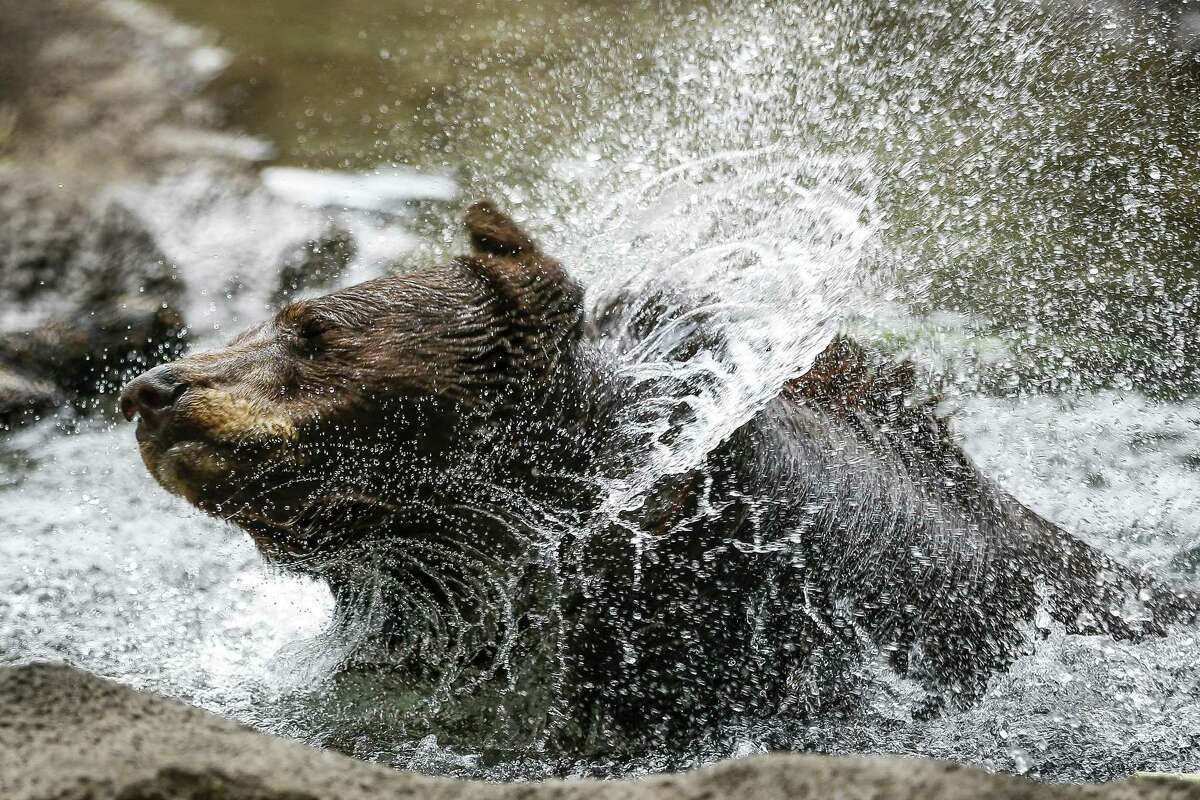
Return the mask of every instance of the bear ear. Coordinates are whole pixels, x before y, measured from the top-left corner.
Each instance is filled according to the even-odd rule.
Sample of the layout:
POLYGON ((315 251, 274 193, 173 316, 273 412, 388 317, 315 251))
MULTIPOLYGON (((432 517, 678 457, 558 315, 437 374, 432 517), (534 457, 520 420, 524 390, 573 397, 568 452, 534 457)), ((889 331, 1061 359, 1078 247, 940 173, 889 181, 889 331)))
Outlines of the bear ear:
POLYGON ((495 204, 487 200, 474 203, 467 211, 465 222, 471 241, 474 252, 480 255, 512 256, 537 254, 538 249, 531 239, 523 232, 511 218, 499 211, 495 204))
POLYGON ((578 334, 582 327, 583 307, 583 290, 569 276, 558 261, 544 254, 510 217, 501 212, 489 201, 481 201, 468 208, 465 221, 475 255, 462 260, 465 265, 491 287, 506 312, 511 348, 536 359, 543 359, 560 349, 565 341, 578 334))

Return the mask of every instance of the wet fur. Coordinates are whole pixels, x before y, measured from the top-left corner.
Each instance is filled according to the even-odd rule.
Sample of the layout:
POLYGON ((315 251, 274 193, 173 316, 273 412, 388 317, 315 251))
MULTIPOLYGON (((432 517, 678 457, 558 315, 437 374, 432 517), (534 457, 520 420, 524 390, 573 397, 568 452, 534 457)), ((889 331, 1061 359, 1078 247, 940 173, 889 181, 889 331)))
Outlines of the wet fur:
POLYGON ((489 204, 477 204, 466 218, 475 253, 426 272, 374 281, 291 306, 218 352, 185 358, 170 367, 187 388, 163 431, 139 433, 147 464, 168 489, 248 529, 268 558, 329 581, 344 619, 368 619, 378 638, 412 674, 445 681, 501 679, 533 691, 549 670, 564 674, 556 697, 562 741, 675 743, 738 718, 825 712, 846 706, 855 660, 872 647, 888 652, 895 671, 918 679, 930 692, 918 714, 978 698, 990 677, 1029 647, 1029 626, 1041 604, 1069 629, 1135 639, 1196 616, 1196 599, 1121 566, 1022 507, 976 471, 915 387, 910 367, 881 361, 843 337, 694 470, 658 480, 642 504, 609 517, 599 513, 601 482, 626 475, 639 442, 622 437, 647 389, 618 377, 619 352, 671 321, 669 293, 614 297, 585 319, 580 287, 518 227, 489 204), (180 440, 193 449, 164 467, 180 440))

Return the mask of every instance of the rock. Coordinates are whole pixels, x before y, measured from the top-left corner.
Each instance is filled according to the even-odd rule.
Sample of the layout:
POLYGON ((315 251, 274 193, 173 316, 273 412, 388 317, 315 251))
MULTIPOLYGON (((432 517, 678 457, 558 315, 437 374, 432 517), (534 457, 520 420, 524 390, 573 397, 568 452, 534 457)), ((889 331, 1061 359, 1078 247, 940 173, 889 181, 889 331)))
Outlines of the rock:
POLYGON ((279 304, 290 302, 305 291, 331 286, 341 275, 355 256, 356 245, 350 233, 332 224, 320 238, 306 242, 284 256, 279 271, 279 287, 272 299, 279 304))
POLYGON ((1164 778, 1135 780, 1105 785, 1046 785, 943 762, 891 757, 846 757, 782 754, 728 762, 687 774, 659 776, 633 782, 555 781, 538 784, 498 784, 442 779, 395 771, 257 732, 195 708, 122 686, 66 666, 41 664, 0 670, 0 796, 6 800, 77 799, 164 800, 178 798, 217 800, 306 800, 416 797, 434 800, 671 800, 737 798, 748 800, 900 799, 945 800, 963 798, 1054 800, 1182 800, 1200 797, 1200 785, 1164 778))
POLYGON ((133 296, 151 297, 169 304, 177 301, 182 290, 175 271, 144 226, 129 210, 114 202, 61 187, 53 174, 31 169, 0 170, 0 296, 15 301, 24 314, 67 308, 110 305, 133 296))
POLYGON ((181 347, 183 287, 176 266, 166 257, 146 221, 123 196, 181 164, 211 163, 217 168, 249 173, 249 163, 270 154, 261 142, 219 131, 220 113, 200 92, 228 58, 205 33, 179 24, 151 5, 121 0, 100 2, 0 0, 0 251, 0 426, 7 428, 71 401, 82 409, 98 404, 132 373, 178 354, 181 347))
POLYGON ((57 389, 49 383, 0 367, 0 432, 7 431, 25 423, 35 421, 41 416, 61 404, 61 396, 57 389))
MULTIPOLYGON (((203 150, 219 149, 214 157, 223 162, 230 154, 212 134, 221 114, 199 92, 228 59, 201 30, 180 26, 153 6, 124 0, 104 2, 68 0, 0 0, 0 147, 12 152, 17 161, 50 169, 62 176, 67 186, 141 177, 181 157, 205 157, 203 150)), ((238 155, 262 156, 267 150, 260 144, 256 151, 247 144, 238 155)), ((245 137, 225 137, 230 143, 245 137)))
MULTIPOLYGON (((54 385, 60 390, 59 397, 89 398, 117 391, 130 373, 169 360, 177 355, 182 347, 183 321, 175 309, 153 297, 120 296, 114 302, 76 308, 73 314, 46 319, 27 330, 0 335, 0 370, 5 367, 54 385)), ((0 405, 4 402, 3 388, 0 388, 0 405)))
POLYGON ((116 387, 132 368, 164 359, 178 349, 180 280, 142 221, 112 198, 111 185, 154 173, 177 156, 162 149, 160 129, 207 131, 215 115, 197 95, 210 75, 191 58, 202 45, 198 34, 168 36, 177 26, 165 24, 154 10, 136 3, 0 0, 0 209, 0 368, 8 377, 0 383, 0 423, 10 426, 71 400, 87 406, 93 398, 116 387))
MULTIPOLYGON (((11 169, 0 172, 0 295, 5 322, 0 332, 0 368, 54 391, 38 391, 42 411, 51 399, 88 398, 116 389, 126 372, 178 355, 182 322, 177 309, 183 289, 175 271, 137 217, 121 205, 89 194, 59 188, 52 175, 31 169, 11 169)), ((0 408, 27 406, 28 391, 13 380, 0 384, 0 408)), ((9 424, 28 415, 10 415, 9 424)))

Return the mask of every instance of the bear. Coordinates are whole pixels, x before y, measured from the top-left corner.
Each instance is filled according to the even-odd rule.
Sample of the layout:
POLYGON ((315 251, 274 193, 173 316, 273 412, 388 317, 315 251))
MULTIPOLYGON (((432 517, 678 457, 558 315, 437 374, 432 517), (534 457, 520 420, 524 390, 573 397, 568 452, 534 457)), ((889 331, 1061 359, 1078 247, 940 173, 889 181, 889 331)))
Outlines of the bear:
MULTIPOLYGON (((582 286, 509 217, 484 200, 465 214, 472 253, 423 270, 383 277, 289 305, 223 347, 159 366, 130 381, 118 400, 150 472, 165 489, 247 531, 267 560, 328 583, 341 621, 358 626, 391 668, 454 692, 500 684, 513 696, 542 695, 543 741, 569 751, 679 745, 741 720, 840 713, 853 698, 855 667, 871 651, 927 692, 914 716, 975 702, 995 674, 1028 649, 1042 612, 1072 632, 1138 639, 1196 619, 1197 597, 1115 561, 1029 510, 980 473, 959 448, 931 398, 920 397, 911 365, 879 357, 842 335, 768 403, 696 464, 637 482, 638 455, 658 441, 645 423, 655 387, 619 369, 624 354, 686 312, 687 302, 669 287, 610 297, 588 312, 582 286)), ((686 426, 693 417, 681 406, 666 415, 669 425, 686 426)))

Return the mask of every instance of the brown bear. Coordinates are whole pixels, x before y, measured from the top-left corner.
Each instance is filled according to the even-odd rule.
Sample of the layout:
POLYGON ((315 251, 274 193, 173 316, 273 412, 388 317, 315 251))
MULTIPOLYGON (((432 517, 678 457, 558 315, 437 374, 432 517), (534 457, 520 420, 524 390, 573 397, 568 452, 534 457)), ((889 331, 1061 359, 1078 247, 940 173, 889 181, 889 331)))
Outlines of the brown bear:
MULTIPOLYGON (((645 447, 653 382, 634 381, 617 367, 624 352, 687 309, 670 289, 611 299, 589 315, 580 286, 508 218, 486 202, 466 214, 474 253, 424 271, 378 279, 289 306, 220 349, 157 367, 129 383, 119 401, 126 418, 141 417, 136 435, 147 467, 163 487, 247 530, 268 559, 329 582, 342 619, 368 627, 403 669, 464 692, 496 680, 513 696, 546 695, 545 720, 563 742, 675 744, 736 721, 828 711, 844 704, 857 659, 874 648, 929 691, 919 714, 972 701, 1027 646, 1039 608, 1070 630, 1134 639, 1195 618, 1197 599, 1120 565, 1021 506, 974 469, 929 403, 916 399, 910 367, 878 360, 842 337, 759 413, 707 454, 704 464, 654 477, 635 502, 609 503, 614 486, 628 486, 645 447)), ((682 406, 668 413, 670 425, 689 424, 682 406)))

